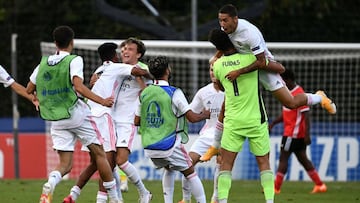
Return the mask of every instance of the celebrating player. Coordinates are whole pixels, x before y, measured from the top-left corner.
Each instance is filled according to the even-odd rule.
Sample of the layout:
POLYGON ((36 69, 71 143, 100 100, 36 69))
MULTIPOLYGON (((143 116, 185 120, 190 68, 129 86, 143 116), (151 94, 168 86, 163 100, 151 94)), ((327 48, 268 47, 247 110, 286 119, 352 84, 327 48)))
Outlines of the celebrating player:
MULTIPOLYGON (((98 52, 103 63, 103 65, 96 70, 102 72, 92 87, 92 91, 100 96, 105 97, 111 96, 116 98, 121 82, 129 75, 150 77, 148 71, 134 66, 122 63, 118 63, 119 59, 116 52, 118 46, 114 43, 104 43, 98 47, 98 52)), ((111 167, 113 169, 116 165, 116 135, 115 124, 112 117, 113 109, 102 106, 90 100, 88 103, 91 109, 92 115, 92 119, 98 123, 98 133, 104 140, 104 149, 111 167)), ((80 194, 81 190, 85 184, 96 171, 97 170, 95 162, 91 162, 87 168, 81 174, 75 186, 73 186, 69 196, 64 199, 63 203, 71 203, 77 199, 80 194)), ((107 203, 107 192, 99 183, 100 187, 97 196, 97 203, 107 203)), ((122 201, 121 191, 118 191, 120 202, 122 201)))
MULTIPOLYGON (((190 105, 191 108, 194 112, 199 113, 204 109, 209 109, 211 113, 209 119, 206 119, 206 121, 199 133, 199 136, 192 145, 189 151, 189 156, 191 157, 194 167, 200 160, 201 155, 205 154, 206 150, 210 147, 213 142, 216 125, 221 109, 224 99, 224 92, 220 90, 219 85, 216 81, 214 76, 212 64, 210 64, 209 71, 211 81, 212 82, 198 90, 193 99, 190 105)), ((183 177, 182 180, 183 195, 183 199, 178 203, 190 203, 191 193, 187 179, 183 177)), ((211 199, 211 203, 217 202, 217 178, 220 166, 220 158, 218 158, 215 168, 214 177, 214 185, 213 194, 211 199)))
MULTIPOLYGON (((288 108, 293 109, 305 105, 315 105, 320 103, 323 108, 331 114, 336 114, 336 104, 330 100, 323 91, 317 91, 316 94, 307 93, 297 94, 296 96, 292 96, 286 86, 284 85, 280 75, 279 74, 285 69, 281 64, 275 61, 273 56, 267 47, 263 36, 257 27, 243 19, 238 19, 238 13, 236 7, 230 4, 227 4, 220 9, 218 13, 219 22, 222 30, 227 33, 232 42, 239 53, 253 53, 256 57, 256 61, 248 66, 243 68, 234 70, 228 73, 225 78, 233 82, 238 77, 245 73, 259 69, 259 80, 264 88, 272 93, 273 96, 288 108)), ((205 155, 201 157, 202 162, 210 159, 213 155, 217 154, 217 149, 218 143, 214 143, 205 155)), ((223 53, 218 50, 210 63, 213 63, 217 58, 221 57, 223 53)), ((220 128, 223 124, 218 124, 220 128)), ((221 140, 221 138, 217 138, 215 140, 221 140)))
POLYGON ((181 89, 169 85, 168 79, 171 77, 171 70, 169 66, 167 58, 162 56, 153 58, 149 62, 149 70, 155 79, 154 84, 145 88, 140 95, 140 104, 135 117, 135 124, 140 126, 139 130, 145 153, 152 161, 157 168, 165 168, 162 181, 163 187, 164 203, 173 203, 174 181, 174 175, 175 171, 180 171, 188 181, 192 192, 195 198, 198 203, 205 203, 206 199, 202 183, 197 175, 191 162, 191 159, 187 153, 182 143, 188 142, 187 127, 187 119, 191 122, 197 122, 209 118, 210 114, 209 109, 199 114, 192 111, 181 89))
POLYGON ((255 155, 260 173, 260 178, 264 193, 266 203, 273 203, 274 197, 274 190, 273 173, 270 167, 269 159, 270 145, 270 140, 268 132, 267 117, 261 95, 259 92, 258 75, 258 71, 256 70, 238 77, 233 82, 224 77, 231 71, 251 64, 257 59, 252 53, 246 54, 239 54, 225 32, 219 29, 215 29, 210 32, 209 41, 214 44, 217 50, 221 51, 225 54, 215 62, 213 67, 215 76, 218 82, 225 93, 225 105, 224 130, 221 142, 220 152, 221 156, 221 160, 220 171, 218 177, 218 195, 219 203, 225 203, 228 201, 232 178, 232 168, 237 155, 246 140, 249 140, 250 151, 255 155))
POLYGON ((111 107, 113 104, 113 98, 109 97, 105 99, 91 92, 83 83, 83 61, 82 57, 74 55, 70 55, 74 45, 74 32, 69 26, 59 26, 54 29, 53 33, 53 37, 57 50, 55 54, 47 57, 43 56, 40 63, 35 69, 31 75, 30 80, 27 86, 27 93, 31 94, 35 91, 39 93, 37 96, 39 101, 40 115, 45 120, 51 121, 51 127, 50 132, 53 143, 53 148, 57 151, 60 162, 50 173, 47 181, 43 186, 40 203, 51 203, 53 193, 57 184, 62 180, 62 177, 71 171, 73 159, 73 153, 77 139, 80 140, 83 145, 88 147, 91 153, 92 159, 95 163, 101 177, 104 182, 103 184, 109 195, 111 203, 117 203, 119 199, 115 187, 115 181, 112 175, 112 170, 106 158, 106 156, 101 144, 102 142, 96 135, 96 125, 98 124, 91 121, 91 113, 87 104, 79 97, 83 96, 104 106, 111 107))

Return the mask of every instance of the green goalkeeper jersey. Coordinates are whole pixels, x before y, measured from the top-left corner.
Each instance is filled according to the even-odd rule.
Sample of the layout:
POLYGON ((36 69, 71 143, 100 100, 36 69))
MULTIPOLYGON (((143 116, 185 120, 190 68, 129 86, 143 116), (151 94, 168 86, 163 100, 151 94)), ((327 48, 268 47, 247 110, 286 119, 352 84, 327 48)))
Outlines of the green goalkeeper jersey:
POLYGON ((225 90, 225 113, 224 124, 232 126, 232 128, 240 128, 238 129, 248 128, 261 125, 261 123, 267 121, 266 111, 263 103, 259 87, 258 76, 258 70, 252 72, 240 75, 236 80, 232 82, 224 77, 230 72, 230 71, 245 67, 256 61, 256 57, 252 54, 242 54, 237 53, 227 56, 223 56, 216 61, 213 67, 215 76, 222 84, 225 90))

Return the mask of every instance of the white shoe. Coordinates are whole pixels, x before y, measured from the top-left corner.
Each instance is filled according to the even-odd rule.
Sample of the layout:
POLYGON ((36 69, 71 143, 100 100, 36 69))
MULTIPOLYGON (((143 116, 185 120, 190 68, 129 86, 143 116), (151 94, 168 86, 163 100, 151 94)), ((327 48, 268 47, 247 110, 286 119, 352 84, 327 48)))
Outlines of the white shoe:
POLYGON ((152 193, 150 192, 148 192, 145 194, 140 195, 140 197, 139 202, 142 203, 150 203, 152 198, 152 193))

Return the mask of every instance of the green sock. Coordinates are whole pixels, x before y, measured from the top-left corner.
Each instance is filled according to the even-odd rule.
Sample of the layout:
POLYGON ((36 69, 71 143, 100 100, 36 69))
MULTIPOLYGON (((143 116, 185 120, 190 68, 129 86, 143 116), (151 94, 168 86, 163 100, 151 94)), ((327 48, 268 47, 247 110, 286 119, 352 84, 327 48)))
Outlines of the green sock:
POLYGON ((270 170, 265 170, 260 173, 261 184, 263 188, 265 199, 266 200, 273 200, 274 198, 274 176, 272 171, 270 170))
POLYGON ((218 177, 218 199, 220 200, 224 199, 228 199, 229 192, 231 187, 232 177, 231 171, 220 171, 218 177))

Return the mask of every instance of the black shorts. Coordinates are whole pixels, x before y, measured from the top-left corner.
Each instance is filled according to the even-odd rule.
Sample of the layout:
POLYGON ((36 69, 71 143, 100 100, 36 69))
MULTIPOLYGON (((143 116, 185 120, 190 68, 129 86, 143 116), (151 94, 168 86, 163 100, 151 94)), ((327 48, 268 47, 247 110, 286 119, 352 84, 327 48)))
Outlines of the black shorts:
POLYGON ((285 151, 291 152, 295 152, 303 150, 306 150, 306 145, 304 141, 304 138, 300 138, 298 139, 286 136, 283 136, 282 138, 281 145, 281 149, 285 151))

